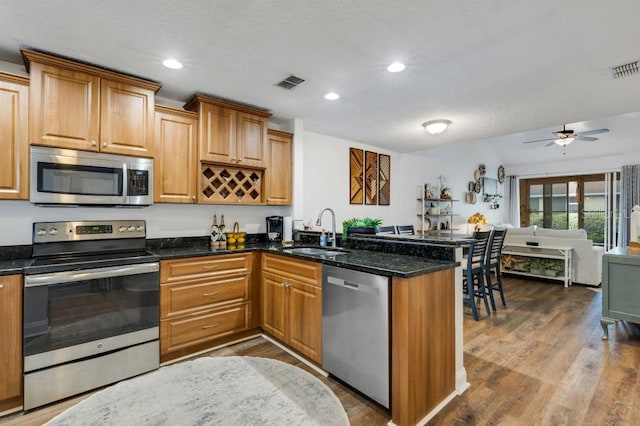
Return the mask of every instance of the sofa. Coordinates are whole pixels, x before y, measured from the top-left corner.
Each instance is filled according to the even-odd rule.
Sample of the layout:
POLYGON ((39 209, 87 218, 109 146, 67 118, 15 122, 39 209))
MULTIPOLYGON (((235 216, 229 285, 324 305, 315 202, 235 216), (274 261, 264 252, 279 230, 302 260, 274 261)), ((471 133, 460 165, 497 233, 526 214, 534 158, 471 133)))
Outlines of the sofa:
POLYGON ((599 246, 594 246, 592 241, 588 239, 585 229, 573 230, 561 230, 529 227, 525 228, 516 228, 506 227, 507 229, 504 245, 515 244, 523 245, 529 242, 538 242, 540 246, 548 245, 551 246, 567 246, 573 247, 572 258, 572 282, 582 284, 593 286, 599 286, 601 282, 602 272, 602 259, 604 252, 604 248, 599 246))

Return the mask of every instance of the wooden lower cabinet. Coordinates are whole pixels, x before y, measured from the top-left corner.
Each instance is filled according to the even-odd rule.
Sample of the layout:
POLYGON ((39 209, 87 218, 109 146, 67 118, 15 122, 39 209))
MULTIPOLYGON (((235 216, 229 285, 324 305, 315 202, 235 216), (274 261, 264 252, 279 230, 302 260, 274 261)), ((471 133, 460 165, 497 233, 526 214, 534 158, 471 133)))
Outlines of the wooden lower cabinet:
POLYGON ((258 327, 258 313, 259 281, 253 277, 255 256, 251 253, 236 254, 168 260, 161 261, 160 312, 160 342, 161 362, 192 353, 236 337, 241 337, 248 332, 258 327))
POLYGON ((22 275, 0 276, 0 323, 2 327, 2 333, 0 333, 0 411, 2 411, 22 405, 22 329, 22 275))
POLYGON ((262 261, 262 328, 268 333, 310 359, 321 365, 322 359, 322 300, 321 277, 321 264, 317 263, 291 259, 284 257, 264 254, 262 261))

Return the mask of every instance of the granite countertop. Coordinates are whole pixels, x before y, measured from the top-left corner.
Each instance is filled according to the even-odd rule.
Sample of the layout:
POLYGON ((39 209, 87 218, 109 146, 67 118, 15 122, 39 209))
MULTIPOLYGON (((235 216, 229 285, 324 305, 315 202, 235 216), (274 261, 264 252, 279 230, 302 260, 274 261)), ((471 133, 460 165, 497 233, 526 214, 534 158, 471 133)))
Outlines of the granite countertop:
MULTIPOLYGON (((174 259, 199 256, 219 255, 257 251, 276 254, 288 257, 297 258, 345 268, 387 276, 413 277, 457 266, 457 262, 433 260, 421 257, 373 251, 348 249, 338 255, 314 255, 295 253, 289 253, 282 251, 292 247, 284 247, 280 244, 252 243, 241 248, 223 249, 213 249, 206 247, 182 247, 154 249, 150 251, 159 256, 161 260, 174 259)), ((312 247, 308 244, 294 245, 294 247, 312 247)))
POLYGON ((22 259, 6 260, 0 260, 0 276, 5 275, 22 274, 24 269, 29 266, 30 266, 33 261, 31 258, 20 258, 22 259))
MULTIPOLYGON (((194 241, 194 244, 189 244, 182 246, 157 246, 148 248, 149 252, 158 256, 160 260, 164 260, 203 256, 210 256, 249 252, 262 252, 278 254, 284 256, 308 260, 330 265, 386 276, 413 277, 455 267, 459 263, 449 260, 436 260, 429 258, 411 255, 349 248, 336 255, 315 255, 283 252, 282 250, 291 247, 284 247, 280 244, 271 244, 256 242, 233 248, 213 249, 208 246, 194 241)), ((33 262, 29 257, 12 260, 0 260, 0 275, 19 274, 33 262)), ((312 244, 298 244, 294 247, 320 247, 312 244)))

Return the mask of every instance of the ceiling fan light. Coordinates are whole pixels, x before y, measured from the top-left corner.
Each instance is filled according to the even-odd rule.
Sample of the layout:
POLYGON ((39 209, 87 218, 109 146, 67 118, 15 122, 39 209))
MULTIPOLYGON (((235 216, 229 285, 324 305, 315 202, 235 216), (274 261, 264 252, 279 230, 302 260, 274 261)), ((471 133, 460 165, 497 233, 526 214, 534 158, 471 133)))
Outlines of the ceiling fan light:
POLYGON ((558 138, 554 140, 554 143, 561 146, 565 146, 569 144, 574 141, 575 137, 576 136, 567 136, 569 137, 558 138))
POLYGON ((425 121, 422 125, 426 130, 428 132, 433 135, 437 135, 443 133, 448 127, 452 123, 450 120, 442 119, 435 120, 425 121))

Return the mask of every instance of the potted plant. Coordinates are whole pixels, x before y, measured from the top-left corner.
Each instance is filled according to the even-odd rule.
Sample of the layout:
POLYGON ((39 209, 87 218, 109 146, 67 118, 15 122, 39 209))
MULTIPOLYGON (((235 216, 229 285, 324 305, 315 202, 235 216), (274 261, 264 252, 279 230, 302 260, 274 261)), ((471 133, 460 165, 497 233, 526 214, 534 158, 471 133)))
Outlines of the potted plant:
POLYGON ((382 223, 382 219, 364 218, 354 218, 356 217, 343 221, 343 228, 342 237, 343 241, 347 241, 347 236, 349 233, 372 234, 376 234, 376 228, 382 223))
POLYGON ((546 261, 545 259, 535 258, 529 258, 527 261, 527 267, 528 271, 532 274, 539 275, 544 275, 545 265, 546 261))
POLYGON ((546 263, 544 274, 547 276, 554 277, 564 272, 564 262, 563 262, 559 260, 548 260, 546 263))

